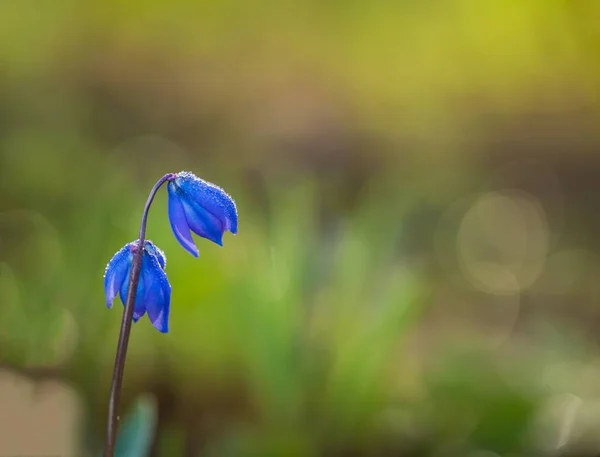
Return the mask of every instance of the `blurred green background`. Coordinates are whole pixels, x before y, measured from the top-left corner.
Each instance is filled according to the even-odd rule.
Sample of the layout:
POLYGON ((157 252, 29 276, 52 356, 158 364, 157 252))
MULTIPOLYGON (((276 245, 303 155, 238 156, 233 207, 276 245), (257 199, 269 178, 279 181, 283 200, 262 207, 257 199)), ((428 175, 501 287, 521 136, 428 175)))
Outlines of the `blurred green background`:
POLYGON ((5 0, 0 3, 0 362, 37 380, 53 378, 72 386, 83 406, 79 447, 100 447, 104 434, 106 408, 122 308, 105 309, 102 278, 107 260, 137 234, 143 205, 153 183, 165 173, 188 170, 225 188, 235 198, 239 212, 239 235, 225 235, 224 249, 199 239, 200 259, 194 259, 177 244, 168 224, 165 191, 160 192, 150 213, 148 236, 168 254, 167 273, 173 288, 170 333, 162 336, 144 319, 133 327, 122 401, 123 410, 141 393, 154 394, 160 411, 152 456, 593 456, 600 450, 600 324, 599 189, 600 3, 594 0, 451 0, 311 1, 5 0))

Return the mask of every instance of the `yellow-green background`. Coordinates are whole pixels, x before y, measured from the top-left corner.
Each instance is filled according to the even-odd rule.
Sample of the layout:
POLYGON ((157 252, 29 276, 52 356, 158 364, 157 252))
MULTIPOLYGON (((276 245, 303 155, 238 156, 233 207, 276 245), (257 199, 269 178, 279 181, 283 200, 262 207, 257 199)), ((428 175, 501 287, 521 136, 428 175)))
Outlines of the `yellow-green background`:
POLYGON ((164 190, 157 196, 149 218, 148 237, 167 253, 167 272, 173 289, 170 334, 158 334, 145 318, 133 327, 123 394, 125 408, 139 392, 154 392, 161 410, 154 455, 236 456, 481 455, 591 455, 600 445, 600 358, 599 156, 600 3, 593 0, 450 0, 312 1, 5 0, 0 3, 0 362, 36 375, 59 377, 77 388, 85 404, 88 441, 101 443, 121 308, 105 309, 102 282, 104 267, 115 251, 135 238, 147 193, 161 174, 186 169, 225 188, 235 198, 239 212, 239 235, 225 235, 223 249, 199 238, 200 259, 194 259, 179 246, 170 232, 164 190))

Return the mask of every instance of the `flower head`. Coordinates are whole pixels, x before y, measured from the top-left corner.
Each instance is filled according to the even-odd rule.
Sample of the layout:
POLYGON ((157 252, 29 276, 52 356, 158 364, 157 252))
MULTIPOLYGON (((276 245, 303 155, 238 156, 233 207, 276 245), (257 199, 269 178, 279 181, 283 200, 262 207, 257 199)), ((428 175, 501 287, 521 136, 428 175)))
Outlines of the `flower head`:
MULTIPOLYGON (((171 287, 169 283, 164 269, 166 265, 166 259, 163 252, 147 239, 144 243, 144 249, 142 255, 142 261, 134 308, 133 321, 136 322, 147 312, 154 327, 162 333, 168 332, 168 323, 170 308, 171 287)), ((106 268, 104 276, 104 282, 107 308, 112 308, 113 301, 119 293, 122 302, 125 305, 129 288, 129 277, 134 253, 139 249, 139 239, 126 245, 113 256, 106 268)))
POLYGON ((191 235, 190 230, 199 236, 207 239, 221 246, 223 233, 228 231, 236 235, 238 221, 236 205, 232 198, 221 188, 199 178, 190 172, 181 172, 173 175, 173 179, 169 180, 168 187, 168 210, 171 227, 176 238, 183 247, 194 256, 198 257, 199 253, 191 235))

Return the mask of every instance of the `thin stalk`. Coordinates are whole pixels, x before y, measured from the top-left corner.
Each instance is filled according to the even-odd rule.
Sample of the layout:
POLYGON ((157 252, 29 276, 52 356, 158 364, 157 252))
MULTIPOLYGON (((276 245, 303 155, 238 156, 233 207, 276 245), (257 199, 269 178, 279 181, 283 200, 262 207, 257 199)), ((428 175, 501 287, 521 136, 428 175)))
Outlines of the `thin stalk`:
POLYGON ((143 211, 137 247, 133 255, 131 271, 129 282, 129 287, 122 319, 115 361, 108 406, 108 414, 105 445, 103 457, 113 457, 115 449, 119 420, 118 411, 127 352, 137 291, 141 268, 145 239, 147 220, 150 207, 155 196, 160 187, 166 182, 174 178, 174 174, 168 173, 158 180, 150 192, 143 211))

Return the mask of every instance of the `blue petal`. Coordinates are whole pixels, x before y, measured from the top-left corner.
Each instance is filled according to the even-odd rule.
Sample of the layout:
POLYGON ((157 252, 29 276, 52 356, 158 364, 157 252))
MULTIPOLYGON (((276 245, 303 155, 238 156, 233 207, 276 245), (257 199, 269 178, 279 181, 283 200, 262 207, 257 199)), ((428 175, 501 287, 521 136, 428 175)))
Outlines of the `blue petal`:
POLYGON ((200 236, 214 242, 222 247, 222 239, 224 230, 223 225, 218 219, 195 202, 184 199, 181 200, 190 229, 195 233, 200 236))
POLYGON ((145 245, 145 251, 150 254, 156 257, 161 268, 164 270, 166 265, 166 258, 164 252, 156 246, 153 242, 149 240, 145 240, 144 247, 145 245))
POLYGON ((108 264, 105 271, 104 278, 104 284, 106 300, 106 305, 108 308, 112 308, 112 304, 128 273, 130 264, 131 264, 132 254, 130 249, 131 243, 129 243, 115 254, 108 264))
POLYGON ((145 303, 149 318, 156 329, 163 333, 168 333, 168 322, 170 310, 170 306, 171 288, 164 270, 160 267, 156 258, 151 256, 145 256, 144 261, 144 267, 143 271, 146 287, 145 303))
MULTIPOLYGON (((142 270, 140 273, 137 290, 135 303, 134 308, 134 314, 133 321, 136 322, 145 314, 146 310, 144 295, 146 286, 143 273, 143 263, 142 266, 142 270)), ((129 289, 129 282, 131 269, 129 269, 120 290, 120 294, 121 300, 124 306, 125 306, 129 289)))
POLYGON ((189 252, 196 257, 200 256, 198 250, 192 238, 186 217, 186 216, 177 188, 173 182, 169 182, 168 187, 168 211, 171 228, 178 242, 189 252))
POLYGON ((223 189, 216 185, 200 178, 189 172, 180 172, 175 180, 176 185, 180 188, 186 199, 194 202, 210 213, 220 221, 223 227, 223 231, 229 230, 232 234, 237 234, 238 224, 238 218, 236 206, 234 200, 223 189))

